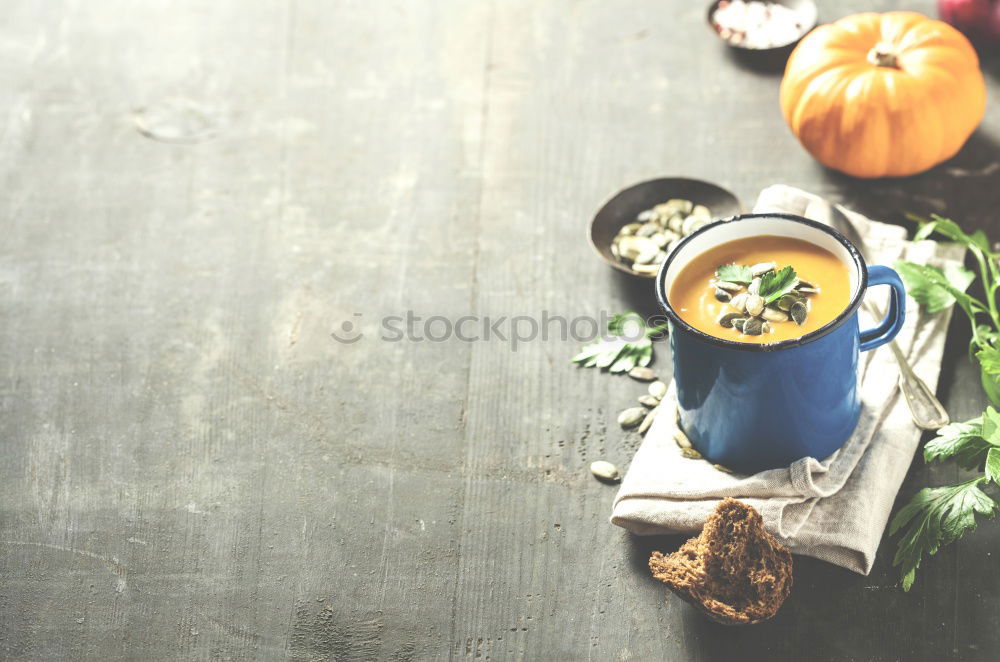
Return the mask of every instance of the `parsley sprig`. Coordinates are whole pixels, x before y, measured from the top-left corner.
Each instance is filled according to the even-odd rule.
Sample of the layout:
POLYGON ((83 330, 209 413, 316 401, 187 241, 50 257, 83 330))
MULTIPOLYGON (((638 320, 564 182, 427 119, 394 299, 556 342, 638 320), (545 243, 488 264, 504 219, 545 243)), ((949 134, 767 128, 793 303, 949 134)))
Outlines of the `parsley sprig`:
POLYGON ((648 366, 653 357, 653 347, 652 338, 668 328, 666 323, 648 328, 639 313, 629 311, 615 315, 608 322, 608 333, 612 337, 595 342, 584 347, 571 361, 585 367, 596 367, 607 370, 612 373, 626 372, 637 366, 648 366))
POLYGON ((898 512, 891 525, 890 534, 894 535, 909 525, 899 542, 893 564, 902 566, 902 584, 904 591, 908 591, 914 582, 916 571, 924 554, 934 555, 941 546, 949 544, 960 538, 968 530, 974 530, 976 526, 975 514, 993 517, 1000 506, 979 488, 980 484, 989 480, 986 476, 979 476, 953 486, 922 489, 898 512))
POLYGON ((770 271, 762 275, 760 287, 757 294, 764 299, 764 303, 768 304, 779 298, 793 289, 797 283, 796 273, 791 266, 787 266, 777 271, 770 271))
POLYGON ((989 406, 983 415, 969 421, 951 424, 938 431, 938 436, 926 443, 923 454, 926 462, 953 459, 961 468, 974 469, 985 466, 985 474, 951 486, 921 489, 897 514, 890 525, 890 536, 905 530, 898 544, 893 564, 901 566, 903 589, 909 591, 923 556, 935 554, 941 546, 949 544, 976 527, 975 514, 994 517, 1000 505, 979 487, 985 483, 997 482, 1000 477, 1000 412, 989 406))
POLYGON ((753 279, 752 273, 750 267, 745 265, 732 264, 720 265, 716 270, 716 277, 720 280, 736 283, 745 284, 749 284, 753 279))
MULTIPOLYGON (((923 454, 926 462, 952 460, 963 469, 977 471, 981 474, 954 485, 921 489, 897 514, 890 525, 890 535, 900 534, 893 564, 901 567, 903 589, 909 591, 923 557, 934 554, 943 546, 953 542, 976 527, 976 515, 994 517, 1000 508, 1000 504, 982 489, 991 483, 1000 484, 1000 413, 991 406, 981 416, 963 423, 954 423, 939 430, 937 436, 925 445, 923 454)), ((937 233, 966 247, 975 259, 985 296, 981 301, 965 292, 976 277, 975 273, 959 265, 949 265, 942 269, 901 260, 894 265, 906 284, 908 293, 931 315, 955 305, 962 309, 970 321, 972 335, 968 353, 980 363, 981 385, 994 406, 1000 407, 1000 324, 996 296, 1000 283, 999 253, 993 251, 985 234, 980 231, 968 235, 954 221, 935 215, 931 219, 909 216, 921 225, 914 240, 925 239, 937 233)))
MULTIPOLYGON (((798 281, 796 273, 790 265, 781 269, 768 271, 762 275, 758 295, 763 298, 765 304, 769 304, 794 289, 798 281)), ((715 275, 719 280, 742 284, 750 284, 754 278, 750 266, 732 263, 719 266, 716 270, 715 275)))

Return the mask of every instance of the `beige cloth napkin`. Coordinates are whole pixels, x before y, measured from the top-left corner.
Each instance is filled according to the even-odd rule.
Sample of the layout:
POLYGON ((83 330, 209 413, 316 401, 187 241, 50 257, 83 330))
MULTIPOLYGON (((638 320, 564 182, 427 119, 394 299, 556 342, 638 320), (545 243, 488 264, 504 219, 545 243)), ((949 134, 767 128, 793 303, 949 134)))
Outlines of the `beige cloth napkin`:
MULTIPOLYGON (((898 370, 889 347, 863 353, 859 362, 862 415, 854 434, 841 449, 828 458, 803 458, 788 467, 749 475, 731 475, 718 470, 704 460, 684 459, 672 437, 675 416, 658 416, 634 457, 615 500, 611 522, 639 535, 697 532, 722 497, 737 497, 756 508, 763 516, 766 528, 795 553, 813 556, 866 575, 870 571, 895 498, 917 448, 922 432, 914 426, 896 385, 898 370)), ((929 241, 907 242, 904 228, 874 221, 844 209, 865 241, 872 263, 890 265, 898 259, 941 265, 948 260, 962 261, 965 249, 929 241)), ((922 314, 913 300, 907 297, 906 322, 896 340, 916 372, 932 390, 936 388, 951 310, 932 316, 922 314)), ((822 199, 793 187, 778 185, 762 190, 754 211, 781 211, 806 216, 809 205, 822 199)), ((870 294, 884 311, 887 287, 874 287, 870 294)), ((673 410, 675 395, 673 383, 662 405, 673 410)), ((873 326, 875 322, 862 313, 861 328, 873 326)))

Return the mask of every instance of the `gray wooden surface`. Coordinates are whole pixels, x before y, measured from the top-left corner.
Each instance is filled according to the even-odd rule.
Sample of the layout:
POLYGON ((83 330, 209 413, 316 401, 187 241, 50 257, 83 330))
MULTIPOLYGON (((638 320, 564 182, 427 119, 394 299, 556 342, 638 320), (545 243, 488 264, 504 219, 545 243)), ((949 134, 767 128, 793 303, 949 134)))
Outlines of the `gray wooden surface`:
MULTIPOLYGON (((587 221, 604 198, 626 184, 664 174, 717 180, 750 204, 763 185, 796 184, 887 219, 903 210, 944 211, 999 238, 1000 174, 996 170, 1000 109, 993 100, 982 128, 954 162, 910 180, 861 182, 825 171, 787 133, 777 109, 778 75, 755 70, 732 58, 706 29, 701 2, 672 1, 196 2, 6 2, 0 32, 0 527, 0 658, 17 660, 78 659, 374 659, 695 660, 772 659, 901 660, 994 659, 999 642, 998 526, 989 524, 926 562, 911 593, 901 593, 888 539, 869 578, 799 557, 793 594, 775 620, 755 628, 727 629, 708 623, 662 590, 644 568, 650 550, 676 547, 677 538, 635 539, 607 523, 615 490, 592 480, 586 466, 599 457, 627 465, 638 439, 617 429, 613 417, 638 391, 635 383, 570 366, 578 342, 549 338, 512 348, 502 341, 383 342, 378 323, 385 315, 578 316, 631 308, 652 312, 652 293, 598 263, 583 238, 587 221), (132 114, 148 119, 180 100, 198 104, 211 129, 188 143, 154 141, 138 131, 132 114), (365 335, 352 345, 330 338, 346 319, 365 335)), ((955 418, 977 416, 985 402, 964 352, 965 322, 955 319, 940 391, 955 418)), ((917 461, 902 494, 956 478, 954 467, 927 468, 917 461)), ((822 19, 904 3, 850 1, 822 7, 822 19)), ((666 347, 659 347, 659 369, 670 372, 666 347)), ((991 98, 1000 89, 988 62, 991 98)), ((904 4, 933 13, 933 2, 904 4)))

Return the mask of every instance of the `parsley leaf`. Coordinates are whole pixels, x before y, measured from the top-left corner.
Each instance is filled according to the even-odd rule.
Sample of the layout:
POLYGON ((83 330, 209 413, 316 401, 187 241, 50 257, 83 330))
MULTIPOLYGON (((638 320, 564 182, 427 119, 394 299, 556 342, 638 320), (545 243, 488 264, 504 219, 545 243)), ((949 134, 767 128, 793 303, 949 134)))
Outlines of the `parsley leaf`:
POLYGON ((1000 446, 1000 412, 989 405, 982 417, 982 438, 994 446, 1000 446))
POLYGON ((971 318, 978 312, 985 312, 986 308, 982 303, 965 293, 964 289, 972 279, 963 267, 950 267, 947 274, 938 268, 904 261, 899 261, 894 265, 906 284, 910 294, 931 313, 939 312, 953 303, 958 303, 971 318))
POLYGON ((925 462, 953 458, 962 468, 973 469, 978 468, 990 446, 988 442, 982 438, 982 416, 963 423, 952 423, 938 430, 937 436, 926 443, 923 453, 925 462))
POLYGON ((780 270, 767 272, 761 278, 761 283, 758 292, 759 296, 764 299, 765 304, 770 303, 793 289, 797 282, 795 270, 790 266, 786 266, 780 270))
POLYGON ((749 266, 733 264, 727 264, 718 267, 716 270, 716 277, 720 280, 736 283, 748 284, 754 279, 749 266))
POLYGON ((958 224, 950 219, 944 218, 936 214, 932 214, 932 221, 912 214, 907 214, 907 217, 919 223, 920 227, 913 237, 915 241, 926 239, 932 234, 936 232, 956 242, 972 247, 978 248, 986 254, 991 254, 988 237, 980 230, 970 235, 961 230, 958 224))
POLYGON ((950 307, 956 300, 956 292, 968 299, 964 292, 974 279, 974 273, 957 264, 951 263, 945 266, 944 270, 931 266, 905 261, 897 261, 894 266, 906 285, 908 293, 931 314, 935 314, 950 307))
POLYGON ((976 526, 975 514, 993 517, 999 505, 977 486, 987 478, 977 477, 965 482, 951 486, 921 489, 906 506, 897 513, 890 527, 890 536, 908 527, 899 542, 893 565, 901 566, 903 590, 908 591, 911 587, 923 556, 935 554, 942 545, 947 545, 961 537, 966 530, 974 530, 976 526))
POLYGON ((985 467, 986 476, 996 484, 1000 484, 1000 448, 994 447, 988 451, 985 467))
POLYGON ((976 359, 980 362, 982 371, 988 375, 995 376, 1000 376, 1000 351, 992 347, 988 346, 979 350, 975 355, 976 359))
POLYGON ((653 357, 653 346, 651 338, 665 329, 667 324, 651 327, 647 327, 641 316, 634 312, 625 312, 613 316, 608 324, 608 332, 612 338, 595 342, 585 346, 571 361, 583 367, 594 367, 614 373, 626 372, 637 366, 648 366, 653 357))

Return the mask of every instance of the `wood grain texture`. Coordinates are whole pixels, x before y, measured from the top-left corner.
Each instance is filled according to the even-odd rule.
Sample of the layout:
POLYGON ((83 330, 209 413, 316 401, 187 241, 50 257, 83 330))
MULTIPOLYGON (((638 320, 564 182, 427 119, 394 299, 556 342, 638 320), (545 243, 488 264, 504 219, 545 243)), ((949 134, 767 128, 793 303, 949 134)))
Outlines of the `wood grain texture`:
MULTIPOLYGON (((382 318, 414 312, 434 335, 449 318, 516 316, 582 316, 631 308, 654 313, 651 288, 613 272, 591 255, 583 230, 600 203, 621 186, 663 174, 706 178, 733 189, 749 207, 760 188, 777 181, 801 186, 891 221, 905 211, 945 211, 1000 238, 999 110, 992 104, 982 128, 954 161, 907 181, 859 182, 822 169, 791 138, 777 111, 778 74, 748 68, 710 36, 699 2, 312 2, 17 2, 7 3, 0 39, 0 88, 7 94, 0 129, 0 650, 3 659, 373 659, 712 660, 745 659, 990 660, 1000 643, 994 624, 1000 601, 996 525, 987 525, 925 562, 913 591, 901 593, 888 539, 869 578, 798 557, 793 595, 773 622, 732 630, 705 621, 650 578, 645 563, 651 550, 677 547, 679 538, 633 538, 607 523, 614 489, 593 481, 586 465, 602 457, 626 467, 639 439, 618 429, 613 416, 643 390, 636 382, 572 368, 568 361, 579 342, 551 337, 513 347, 508 339, 383 342, 382 318), (215 127, 203 140, 172 145, 137 132, 131 115, 179 99, 199 104, 215 127), (333 340, 345 320, 365 335, 353 345, 333 340)), ((952 328, 940 392, 957 420, 977 415, 985 403, 974 368, 963 356, 969 333, 958 318, 952 328)), ((916 461, 899 502, 923 486, 955 480, 957 471, 916 461)), ((897 3, 851 0, 823 10, 823 19, 897 3)), ((986 61, 991 94, 1000 67, 986 61)), ((656 368, 670 373, 665 346, 656 368)))

